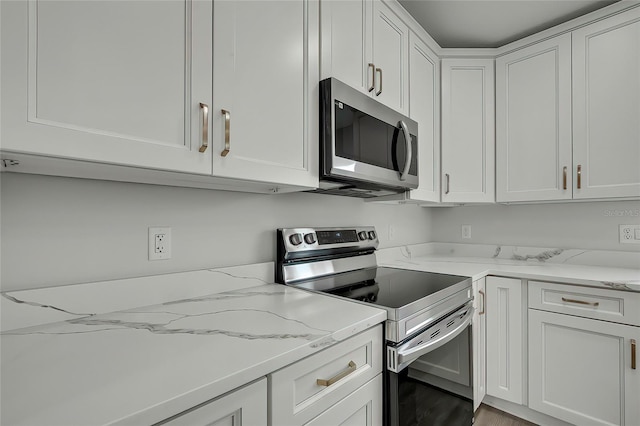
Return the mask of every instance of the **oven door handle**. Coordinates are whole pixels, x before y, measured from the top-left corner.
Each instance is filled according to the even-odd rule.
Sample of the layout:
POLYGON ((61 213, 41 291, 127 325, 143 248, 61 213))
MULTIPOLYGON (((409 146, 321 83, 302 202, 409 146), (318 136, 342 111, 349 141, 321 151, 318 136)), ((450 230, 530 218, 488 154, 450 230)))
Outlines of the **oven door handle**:
POLYGON ((397 362, 398 366, 406 365, 419 357, 440 347, 447 343, 459 335, 471 322, 473 315, 474 308, 470 305, 465 314, 466 317, 457 326, 446 333, 435 339, 432 339, 424 344, 403 350, 402 346, 408 346, 412 342, 408 342, 397 349, 397 362))

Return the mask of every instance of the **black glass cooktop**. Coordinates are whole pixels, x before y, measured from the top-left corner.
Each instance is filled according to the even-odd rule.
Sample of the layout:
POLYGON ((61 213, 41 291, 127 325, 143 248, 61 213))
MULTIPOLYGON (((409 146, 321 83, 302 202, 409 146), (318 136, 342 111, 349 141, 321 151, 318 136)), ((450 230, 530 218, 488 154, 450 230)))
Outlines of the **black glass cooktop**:
POLYGON ((389 319, 398 320, 438 303, 450 296, 462 291, 469 291, 472 280, 468 277, 392 268, 379 267, 336 274, 317 279, 295 284, 297 286, 373 305, 387 310, 389 319))
MULTIPOLYGON (((427 297, 468 279, 468 277, 450 275, 391 268, 379 267, 369 271, 375 271, 374 276, 365 280, 343 285, 333 289, 324 290, 324 292, 389 308, 400 308, 427 297)), ((358 274, 353 274, 356 278, 358 274)))

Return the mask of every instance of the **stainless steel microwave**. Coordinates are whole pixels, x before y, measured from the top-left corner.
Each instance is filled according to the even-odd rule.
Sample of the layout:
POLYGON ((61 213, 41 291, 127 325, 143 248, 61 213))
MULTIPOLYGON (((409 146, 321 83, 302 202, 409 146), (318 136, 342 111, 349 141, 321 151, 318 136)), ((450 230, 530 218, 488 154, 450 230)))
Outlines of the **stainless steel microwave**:
POLYGON ((372 98, 333 78, 320 81, 320 192, 367 198, 400 193, 418 186, 418 124, 409 118, 391 109, 372 98))

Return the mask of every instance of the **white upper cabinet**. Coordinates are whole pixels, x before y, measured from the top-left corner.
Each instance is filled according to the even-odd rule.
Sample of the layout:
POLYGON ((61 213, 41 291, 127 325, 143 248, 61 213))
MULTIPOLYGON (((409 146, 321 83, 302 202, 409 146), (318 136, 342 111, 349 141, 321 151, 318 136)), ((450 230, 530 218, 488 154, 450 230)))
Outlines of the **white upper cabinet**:
POLYGON ((442 184, 442 202, 486 202, 490 203, 495 201, 495 130, 494 61, 490 59, 442 59, 442 66, 442 184))
POLYGON ((497 161, 497 202, 503 202, 640 197, 640 63, 640 6, 623 12, 500 57, 496 59, 497 161))
POLYGON ((572 199, 571 120, 571 34, 565 34, 497 58, 496 63, 496 198, 498 202, 572 199))
POLYGON ((370 93, 368 89, 373 86, 373 72, 367 72, 367 64, 372 56, 370 36, 371 14, 370 0, 347 0, 341 1, 321 0, 321 79, 333 77, 365 93, 370 93))
POLYGON ((211 112, 213 124, 212 146, 214 175, 226 177, 313 187, 317 187, 317 172, 314 180, 312 170, 317 170, 318 110, 318 57, 317 38, 318 3, 300 0, 284 1, 226 1, 214 2, 214 33, 213 107, 211 112))
POLYGON ((195 173, 211 174, 211 151, 199 152, 202 141, 204 108, 201 103, 210 107, 212 96, 212 1, 133 1, 10 1, 1 3, 2 73, 2 150, 7 151, 195 173))
POLYGON ((135 167, 136 173, 113 168, 110 175, 85 166, 86 176, 150 182, 148 169, 188 173, 193 176, 174 175, 163 183, 186 185, 221 182, 226 189, 255 190, 250 184, 298 189, 318 187, 318 93, 319 65, 318 29, 319 2, 311 0, 277 1, 149 1, 140 2, 120 1, 26 1, 2 2, 2 150, 5 157, 18 153, 60 158, 59 165, 74 160, 135 167))
POLYGON ((409 117, 418 122, 419 130, 418 160, 419 180, 418 188, 410 191, 407 195, 407 201, 424 202, 438 202, 440 198, 440 76, 439 59, 415 33, 411 32, 409 40, 409 60, 410 70, 409 77, 411 93, 409 100, 409 117))
POLYGON ((633 197, 640 197, 640 6, 626 12, 594 23, 573 32, 573 124, 574 198, 633 197))
POLYGON ((409 31, 408 27, 386 4, 379 0, 373 0, 373 55, 372 62, 375 66, 375 84, 374 95, 379 101, 393 109, 408 114, 409 83, 408 56, 409 31))
POLYGON ((321 79, 333 77, 377 99, 384 104, 402 113, 408 114, 408 56, 409 28, 395 13, 392 9, 380 0, 323 0, 321 6, 321 79))

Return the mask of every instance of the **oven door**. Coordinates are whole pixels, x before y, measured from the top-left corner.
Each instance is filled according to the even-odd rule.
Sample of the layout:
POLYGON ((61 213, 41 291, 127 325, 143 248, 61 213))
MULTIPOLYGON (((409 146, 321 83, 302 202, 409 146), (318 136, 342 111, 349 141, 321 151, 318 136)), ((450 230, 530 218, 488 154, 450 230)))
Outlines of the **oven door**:
POLYGON ((424 331, 396 345, 387 343, 387 368, 385 375, 386 424, 392 426, 470 426, 473 422, 473 404, 471 319, 473 315, 473 307, 468 303, 424 331))

